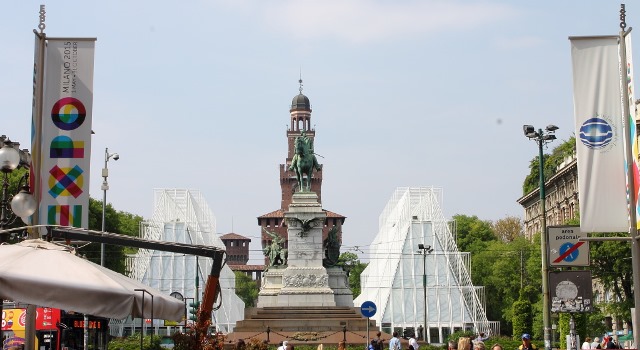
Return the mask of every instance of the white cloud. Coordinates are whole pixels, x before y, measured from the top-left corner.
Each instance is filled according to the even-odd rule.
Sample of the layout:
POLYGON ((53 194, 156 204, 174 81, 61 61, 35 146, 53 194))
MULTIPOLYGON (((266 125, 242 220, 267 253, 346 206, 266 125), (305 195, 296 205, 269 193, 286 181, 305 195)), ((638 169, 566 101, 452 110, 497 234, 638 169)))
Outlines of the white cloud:
POLYGON ((317 38, 341 39, 349 42, 364 43, 382 39, 439 33, 447 31, 472 28, 504 19, 514 15, 516 11, 507 5, 488 2, 472 2, 429 0, 405 2, 385 2, 365 0, 292 0, 278 3, 270 2, 264 9, 265 19, 269 25, 302 39, 317 38))

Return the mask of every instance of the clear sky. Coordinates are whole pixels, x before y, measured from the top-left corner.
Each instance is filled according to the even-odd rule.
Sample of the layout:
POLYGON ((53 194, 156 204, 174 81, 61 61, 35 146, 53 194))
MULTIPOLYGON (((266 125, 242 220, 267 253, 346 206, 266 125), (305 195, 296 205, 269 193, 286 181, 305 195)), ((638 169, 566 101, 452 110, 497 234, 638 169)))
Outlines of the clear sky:
MULTIPOLYGON (((315 151, 324 157, 323 207, 348 217, 343 230, 343 251, 357 246, 364 252, 378 231, 378 217, 397 186, 432 186, 444 188, 444 215, 475 215, 486 221, 525 214, 516 201, 522 194, 522 183, 538 150, 536 144, 522 136, 523 123, 542 128, 549 124, 559 125, 557 145, 574 134, 569 36, 618 35, 620 2, 575 0, 555 1, 457 1, 301 0, 65 1, 46 2, 46 34, 53 37, 97 37, 95 62, 91 197, 102 200, 100 169, 104 166, 104 147, 121 155, 117 162, 111 160, 107 201, 116 208, 150 218, 153 210, 153 188, 184 188, 201 190, 216 217, 218 233, 234 232, 252 238, 252 264, 261 262, 257 216, 280 208, 279 165, 285 161, 287 150, 286 131, 291 100, 297 94, 300 71, 313 108, 312 121, 316 131, 315 151)), ((0 133, 29 146, 34 36, 41 1, 9 0, 0 12, 0 32, 4 33, 0 67, 0 133)), ((640 25, 640 3, 627 2, 627 26, 640 25)))

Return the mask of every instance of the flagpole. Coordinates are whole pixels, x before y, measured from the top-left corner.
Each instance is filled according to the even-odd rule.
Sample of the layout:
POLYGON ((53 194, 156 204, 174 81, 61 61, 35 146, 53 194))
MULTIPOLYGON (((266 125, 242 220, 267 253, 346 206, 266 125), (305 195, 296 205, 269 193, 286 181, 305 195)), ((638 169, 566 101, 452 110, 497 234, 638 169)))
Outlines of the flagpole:
MULTIPOLYGON (((31 171, 33 174, 33 193, 38 203, 36 210, 31 217, 31 225, 40 225, 40 207, 42 187, 41 174, 41 163, 42 156, 41 152, 42 136, 42 108, 43 92, 45 51, 46 47, 45 20, 45 5, 40 5, 38 31, 34 30, 37 40, 37 52, 34 63, 35 67, 34 86, 32 126, 33 130, 31 171)), ((36 305, 29 304, 26 308, 25 331, 25 350, 35 350, 36 324, 36 305)), ((28 230, 30 239, 40 238, 39 229, 35 228, 36 229, 28 230)))
MULTIPOLYGON (((623 126, 625 141, 625 150, 628 193, 629 209, 629 234, 631 238, 631 251, 633 280, 634 302, 633 325, 634 329, 633 333, 634 343, 636 347, 640 344, 640 336, 637 324, 640 320, 640 243, 638 240, 637 217, 636 213, 637 209, 637 199, 636 186, 634 176, 634 161, 632 140, 636 140, 635 135, 631 135, 631 126, 632 118, 635 123, 635 114, 630 110, 628 81, 627 76, 627 69, 628 65, 626 51, 626 36, 630 33, 632 28, 625 30, 626 26, 625 19, 625 5, 621 3, 620 17, 621 21, 620 26, 620 52, 621 62, 620 66, 621 80, 622 84, 621 88, 623 96, 623 126)), ((633 76, 630 81, 633 83, 633 76)))

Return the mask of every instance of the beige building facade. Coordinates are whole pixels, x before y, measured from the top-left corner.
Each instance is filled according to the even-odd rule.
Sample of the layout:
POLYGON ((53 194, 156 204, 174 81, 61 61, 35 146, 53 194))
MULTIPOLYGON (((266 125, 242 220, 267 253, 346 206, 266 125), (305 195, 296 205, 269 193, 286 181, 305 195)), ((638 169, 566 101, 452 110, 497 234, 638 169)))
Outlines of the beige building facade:
MULTIPOLYGON (((546 220, 547 226, 551 226, 564 225, 569 220, 575 217, 579 210, 577 161, 574 155, 566 158, 559 166, 555 175, 545 180, 545 198, 546 220)), ((538 188, 518 199, 517 202, 522 205, 525 211, 525 216, 523 221, 525 236, 530 240, 535 233, 542 231, 542 218, 540 202, 540 189, 538 188)))

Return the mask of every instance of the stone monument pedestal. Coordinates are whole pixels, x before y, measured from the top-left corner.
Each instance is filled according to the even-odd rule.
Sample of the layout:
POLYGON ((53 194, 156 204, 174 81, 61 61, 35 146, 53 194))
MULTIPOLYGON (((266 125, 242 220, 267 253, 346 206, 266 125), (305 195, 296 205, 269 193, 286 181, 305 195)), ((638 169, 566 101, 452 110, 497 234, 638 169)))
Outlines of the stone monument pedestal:
MULTIPOLYGON (((285 219, 288 226, 288 257, 286 267, 271 267, 264 273, 262 286, 258 299, 258 307, 291 306, 337 306, 336 295, 331 287, 335 284, 339 292, 341 305, 345 296, 344 285, 340 285, 340 273, 333 268, 331 276, 323 265, 324 252, 322 232, 326 215, 322 209, 317 196, 314 192, 299 192, 294 194, 289 209, 285 214, 285 219)), ((348 304, 343 306, 352 306, 352 297, 348 304)))
MULTIPOLYGON (((315 192, 299 192, 294 194, 288 211, 284 213, 288 235, 288 257, 286 265, 269 267, 263 274, 261 289, 258 296, 257 308, 246 309, 244 320, 237 323, 234 332, 240 337, 262 332, 270 327, 280 337, 292 337, 298 332, 327 332, 344 337, 347 329, 352 334, 365 333, 369 328, 372 333, 375 329, 375 321, 362 318, 358 308, 353 307, 353 298, 345 271, 339 266, 324 268, 325 248, 323 242, 323 231, 326 215, 322 209, 315 192)), ((327 335, 320 334, 317 340, 322 341, 327 335)))

